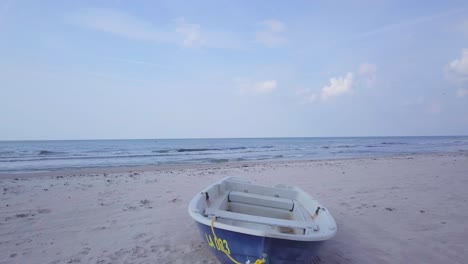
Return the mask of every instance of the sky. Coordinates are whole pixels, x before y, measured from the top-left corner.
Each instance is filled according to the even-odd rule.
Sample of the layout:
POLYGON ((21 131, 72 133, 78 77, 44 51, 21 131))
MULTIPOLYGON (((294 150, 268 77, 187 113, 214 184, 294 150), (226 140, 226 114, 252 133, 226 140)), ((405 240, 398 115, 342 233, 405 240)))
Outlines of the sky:
POLYGON ((468 135, 468 1, 416 1, 372 0, 326 1, 60 1, 0 0, 0 140, 107 139, 156 138, 292 137, 468 135))

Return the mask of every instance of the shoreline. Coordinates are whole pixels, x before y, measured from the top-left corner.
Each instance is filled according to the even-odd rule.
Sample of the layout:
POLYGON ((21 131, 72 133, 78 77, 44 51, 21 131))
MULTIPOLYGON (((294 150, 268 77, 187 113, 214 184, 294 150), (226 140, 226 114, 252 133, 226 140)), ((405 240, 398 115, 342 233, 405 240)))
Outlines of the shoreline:
POLYGON ((0 180, 3 179, 47 177, 53 177, 62 176, 66 177, 87 174, 101 174, 106 173, 110 174, 114 173, 155 172, 173 170, 199 169, 222 168, 230 168, 263 165, 299 164, 305 163, 324 162, 358 160, 392 159, 410 157, 426 157, 449 156, 468 156, 468 153, 464 151, 459 151, 457 152, 435 152, 421 153, 399 154, 379 156, 360 157, 338 158, 311 159, 301 160, 267 160, 251 161, 233 162, 211 163, 168 164, 158 165, 117 166, 103 167, 72 168, 68 168, 57 170, 32 172, 4 173, 0 171, 0 180))

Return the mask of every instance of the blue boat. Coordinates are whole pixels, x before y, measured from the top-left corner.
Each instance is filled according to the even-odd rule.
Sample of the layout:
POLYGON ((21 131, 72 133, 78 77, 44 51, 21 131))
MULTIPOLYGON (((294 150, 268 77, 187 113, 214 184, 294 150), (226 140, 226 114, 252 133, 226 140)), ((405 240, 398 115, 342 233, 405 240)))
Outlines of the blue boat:
POLYGON ((238 178, 228 177, 207 187, 193 198, 189 206, 189 214, 197 223, 202 239, 221 263, 226 264, 290 264, 311 263, 317 258, 320 247, 327 240, 333 237, 337 231, 336 223, 329 211, 304 191, 296 187, 281 185, 270 187, 255 185, 248 181, 238 178))

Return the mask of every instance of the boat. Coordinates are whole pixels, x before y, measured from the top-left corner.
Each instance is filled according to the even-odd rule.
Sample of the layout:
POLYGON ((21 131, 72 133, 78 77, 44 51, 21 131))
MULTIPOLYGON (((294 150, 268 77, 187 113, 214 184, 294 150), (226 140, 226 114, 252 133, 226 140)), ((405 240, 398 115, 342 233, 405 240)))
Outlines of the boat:
POLYGON ((196 222, 202 238, 210 250, 222 264, 288 264, 313 263, 317 261, 319 249, 325 241, 335 236, 337 229, 336 223, 330 212, 314 198, 299 188, 280 184, 273 187, 269 187, 253 184, 249 181, 241 178, 227 177, 207 187, 196 195, 190 202, 188 210, 191 217, 196 222))

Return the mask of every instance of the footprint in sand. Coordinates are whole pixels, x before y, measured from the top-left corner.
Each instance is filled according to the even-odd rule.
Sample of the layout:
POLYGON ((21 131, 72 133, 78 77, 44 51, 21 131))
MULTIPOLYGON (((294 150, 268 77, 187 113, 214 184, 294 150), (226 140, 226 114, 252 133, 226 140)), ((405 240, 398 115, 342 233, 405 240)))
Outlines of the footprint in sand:
POLYGON ((107 229, 107 227, 103 226, 98 227, 91 229, 94 231, 99 231, 107 229))
POLYGON ((147 257, 147 250, 144 248, 139 246, 135 246, 137 247, 132 248, 131 252, 131 256, 134 257, 138 258, 147 257))
POLYGON ((81 259, 76 257, 72 258, 67 261, 67 264, 76 263, 81 263, 81 259))
POLYGON ((129 254, 130 252, 130 250, 127 250, 122 248, 117 251, 116 251, 108 256, 110 259, 115 261, 120 259, 124 256, 129 254))
POLYGON ((49 209, 39 209, 36 211, 40 214, 46 214, 51 212, 51 210, 49 209))
POLYGON ((137 239, 135 240, 140 239, 145 237, 149 234, 146 233, 141 233, 137 234, 135 237, 134 235, 134 239, 137 239))
POLYGON ((170 247, 162 245, 158 246, 154 245, 151 247, 152 258, 154 256, 153 260, 154 259, 160 260, 165 259, 169 259, 173 257, 175 255, 173 254, 177 254, 177 250, 176 252, 172 251, 170 247))
POLYGON ((178 198, 173 198, 175 199, 172 199, 168 202, 173 203, 177 203, 182 201, 182 200, 178 198))
POLYGON ((135 206, 126 205, 126 207, 122 210, 125 211, 134 211, 138 208, 135 206))
POLYGON ((17 218, 15 219, 20 218, 26 218, 28 220, 35 219, 33 218, 27 218, 30 217, 34 217, 35 215, 36 214, 28 213, 19 213, 13 216, 9 216, 5 218, 5 221, 7 221, 17 218))
POLYGON ((83 248, 79 253, 79 254, 84 255, 88 255, 91 250, 91 248, 87 247, 85 248, 83 248))

